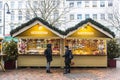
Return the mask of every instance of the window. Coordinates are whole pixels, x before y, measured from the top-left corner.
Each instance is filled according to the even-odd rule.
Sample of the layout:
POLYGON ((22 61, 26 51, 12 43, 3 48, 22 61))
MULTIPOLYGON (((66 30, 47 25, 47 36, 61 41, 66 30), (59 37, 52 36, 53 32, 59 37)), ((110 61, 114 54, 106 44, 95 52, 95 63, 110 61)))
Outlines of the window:
POLYGON ((82 3, 83 2, 77 2, 77 7, 81 7, 82 3))
POLYGON ((44 1, 41 1, 41 6, 44 6, 45 2, 44 4, 44 1))
POLYGON ((2 23, 2 11, 0 11, 0 23, 2 23))
POLYGON ((112 0, 108 0, 108 7, 114 6, 113 5, 113 1, 112 0))
POLYGON ((2 23, 2 16, 0 16, 0 23, 2 23))
POLYGON ((12 31, 14 29, 14 25, 11 25, 10 28, 12 31))
POLYGON ((59 14, 60 13, 56 12, 54 14, 54 20, 56 20, 58 18, 59 14))
POLYGON ((100 7, 105 7, 105 1, 100 1, 100 7))
POLYGON ((0 34, 2 34, 2 26, 0 26, 0 34))
POLYGON ((29 8, 29 3, 30 2, 26 1, 26 8, 29 8))
POLYGON ((37 9, 38 3, 38 1, 33 1, 33 8, 36 9, 37 9))
POLYGON ((85 19, 90 18, 90 15, 89 14, 85 14, 85 19))
POLYGON ((103 14, 100 14, 100 16, 101 20, 105 20, 105 14, 101 13, 103 14))
POLYGON ((74 2, 70 2, 69 5, 70 7, 74 7, 74 2))
POLYGON ((82 14, 77 14, 77 19, 80 20, 82 19, 82 14))
POLYGON ((21 9, 22 7, 22 1, 18 1, 18 8, 21 9))
POLYGON ((53 0, 53 6, 58 6, 60 4, 59 0, 53 0))
POLYGON ((26 20, 30 20, 30 13, 27 9, 26 14, 26 20))
POLYGON ((74 14, 70 14, 70 20, 74 20, 74 14))
POLYGON ((11 11, 11 20, 12 22, 15 18, 15 16, 13 15, 15 15, 14 11, 11 11))
POLYGON ((108 19, 113 19, 113 14, 109 13, 108 15, 108 19))
POLYGON ((22 11, 19 11, 18 14, 18 20, 22 20, 22 11))
POLYGON ((15 2, 12 1, 11 4, 11 9, 14 9, 15 2))
POLYGON ((97 14, 93 14, 93 19, 97 19, 97 14))
POLYGON ((93 1, 92 3, 93 3, 92 7, 97 7, 97 1, 93 1))
POLYGON ((2 9, 2 5, 3 5, 2 1, 0 1, 0 9, 2 9))
POLYGON ((89 1, 85 1, 85 7, 89 7, 90 3, 89 5, 89 1))

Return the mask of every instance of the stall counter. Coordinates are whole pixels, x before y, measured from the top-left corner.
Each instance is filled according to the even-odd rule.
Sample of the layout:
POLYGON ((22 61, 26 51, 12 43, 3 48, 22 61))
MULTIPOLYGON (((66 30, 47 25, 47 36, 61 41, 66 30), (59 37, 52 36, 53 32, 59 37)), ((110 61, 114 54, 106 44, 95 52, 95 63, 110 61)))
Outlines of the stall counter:
MULTIPOLYGON (((44 55, 38 54, 19 54, 17 62, 17 66, 20 67, 45 67, 46 65, 46 60, 44 55)), ((61 59, 60 55, 53 55, 53 60, 51 64, 51 66, 58 67, 60 67, 62 63, 61 64, 61 60, 60 57, 61 59)))

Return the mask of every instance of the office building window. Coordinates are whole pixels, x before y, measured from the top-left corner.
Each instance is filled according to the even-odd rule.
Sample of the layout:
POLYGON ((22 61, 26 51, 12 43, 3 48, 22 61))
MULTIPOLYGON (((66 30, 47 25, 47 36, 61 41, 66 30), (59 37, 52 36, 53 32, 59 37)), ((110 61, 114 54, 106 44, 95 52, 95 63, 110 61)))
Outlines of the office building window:
POLYGON ((90 18, 90 15, 89 14, 85 14, 85 19, 90 18))
POLYGON ((0 9, 2 9, 3 2, 1 0, 0 3, 0 9))
POLYGON ((108 7, 114 6, 113 5, 113 1, 112 0, 108 0, 108 7))
POLYGON ((2 16, 0 14, 0 23, 2 23, 2 16))
POLYGON ((54 13, 54 20, 56 20, 57 19, 59 15, 58 11, 54 13))
POLYGON ((97 7, 97 1, 93 1, 92 3, 92 7, 97 7))
POLYGON ((36 9, 37 9, 38 5, 38 1, 33 1, 33 8, 36 9))
POLYGON ((18 14, 18 20, 22 20, 22 11, 19 11, 18 14))
POLYGON ((25 5, 27 9, 28 7, 29 9, 29 1, 26 1, 25 5))
POLYGON ((103 14, 100 14, 100 16, 101 20, 105 20, 105 14, 101 13, 103 14))
POLYGON ((53 0, 53 6, 59 6, 60 3, 59 0, 53 0))
POLYGON ((26 20, 30 20, 30 13, 27 9, 26 14, 26 20))
POLYGON ((12 1, 11 4, 11 9, 14 9, 15 2, 12 1))
POLYGON ((11 25, 10 28, 12 31, 14 29, 14 25, 11 25))
POLYGON ((77 14, 77 19, 80 20, 82 19, 82 14, 77 14))
POLYGON ((2 11, 0 11, 0 23, 2 23, 2 11))
POLYGON ((0 26, 0 34, 2 34, 2 26, 0 26))
POLYGON ((90 3, 89 5, 89 1, 85 1, 85 7, 89 7, 90 3))
POLYGON ((18 1, 18 8, 21 9, 22 7, 22 3, 23 5, 22 1, 18 1))
POLYGON ((14 21, 15 17, 14 15, 15 15, 14 11, 11 11, 11 21, 14 21))
POLYGON ((108 19, 113 19, 113 14, 109 13, 108 15, 108 19))
POLYGON ((77 2, 77 7, 81 7, 82 6, 82 2, 77 2))
POLYGON ((74 20, 74 14, 70 14, 70 20, 74 20))
POLYGON ((69 7, 74 7, 74 2, 70 2, 69 5, 69 7))
POLYGON ((105 1, 100 1, 100 7, 105 7, 105 1))
POLYGON ((97 19, 97 14, 93 14, 93 19, 97 19))

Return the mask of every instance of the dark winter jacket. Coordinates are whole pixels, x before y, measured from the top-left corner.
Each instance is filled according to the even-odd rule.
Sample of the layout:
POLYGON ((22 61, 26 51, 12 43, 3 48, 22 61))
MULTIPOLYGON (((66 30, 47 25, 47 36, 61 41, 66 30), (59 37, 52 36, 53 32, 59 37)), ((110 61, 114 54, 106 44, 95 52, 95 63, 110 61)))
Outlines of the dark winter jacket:
POLYGON ((68 48, 65 52, 65 55, 62 56, 65 57, 65 63, 66 63, 70 64, 71 62, 71 60, 69 56, 70 56, 70 50, 68 48))
POLYGON ((52 53, 51 44, 49 44, 48 43, 47 48, 44 53, 45 57, 46 55, 47 62, 51 62, 52 60, 52 53))

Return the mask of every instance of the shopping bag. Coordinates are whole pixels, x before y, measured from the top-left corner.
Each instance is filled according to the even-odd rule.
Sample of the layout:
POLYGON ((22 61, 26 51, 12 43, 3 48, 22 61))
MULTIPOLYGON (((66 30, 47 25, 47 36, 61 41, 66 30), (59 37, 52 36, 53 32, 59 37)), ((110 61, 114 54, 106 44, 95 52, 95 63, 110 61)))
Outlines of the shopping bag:
POLYGON ((74 61, 71 61, 70 65, 74 65, 75 64, 74 61))

